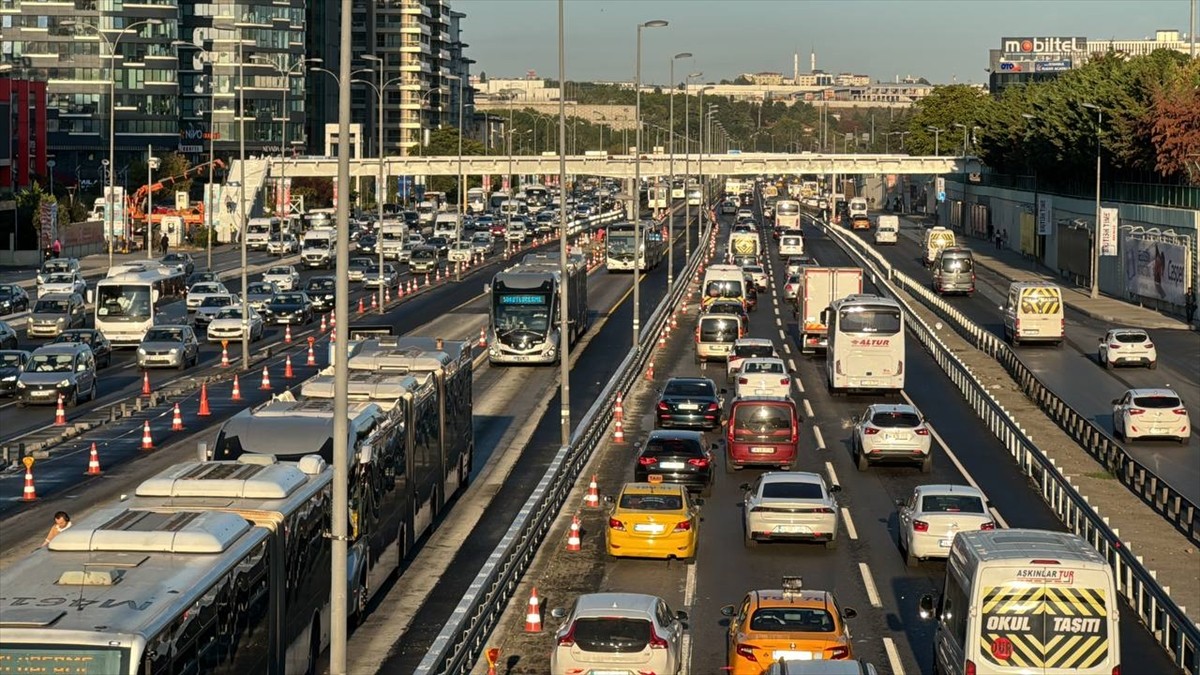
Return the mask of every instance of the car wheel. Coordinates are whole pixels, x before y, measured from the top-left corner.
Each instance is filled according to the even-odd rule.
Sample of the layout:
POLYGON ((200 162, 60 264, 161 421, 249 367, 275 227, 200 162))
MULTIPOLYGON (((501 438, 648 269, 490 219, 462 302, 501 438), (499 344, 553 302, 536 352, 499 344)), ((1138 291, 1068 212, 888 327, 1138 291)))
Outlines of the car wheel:
MULTIPOLYGON (((912 553, 911 548, 902 544, 901 549, 905 559, 906 566, 910 568, 916 568, 919 564, 919 559, 912 553)), ((904 542, 902 538, 900 542, 904 542)))
POLYGON ((867 471, 869 467, 869 461, 865 454, 862 452, 861 448, 858 448, 856 442, 855 456, 857 469, 861 472, 863 471, 867 471))
POLYGON ((1125 435, 1123 429, 1118 416, 1114 415, 1113 420, 1113 431, 1114 437, 1118 440, 1125 440, 1125 435))
POLYGON ((837 538, 837 533, 835 532, 833 536, 829 540, 824 543, 826 550, 836 550, 838 545, 837 538))
POLYGON ((744 524, 744 535, 743 540, 745 548, 756 548, 759 544, 758 540, 754 539, 748 529, 746 529, 744 524))
POLYGON ((76 407, 79 401, 78 392, 76 389, 76 391, 72 391, 71 395, 65 399, 64 404, 65 407, 72 408, 76 407))
POLYGON ((98 394, 97 388, 97 384, 94 380, 89 394, 88 401, 93 403, 96 399, 98 394))
POLYGON ((926 474, 931 473, 932 469, 932 454, 930 453, 925 456, 923 461, 921 462, 920 467, 921 472, 926 474))
POLYGON ((1112 369, 1112 364, 1104 356, 1102 352, 1097 352, 1097 358, 1098 362, 1106 369, 1112 369))
POLYGON ((1157 365, 1158 365, 1157 361, 1151 361, 1148 366, 1148 369, 1153 370, 1157 369, 1157 365))

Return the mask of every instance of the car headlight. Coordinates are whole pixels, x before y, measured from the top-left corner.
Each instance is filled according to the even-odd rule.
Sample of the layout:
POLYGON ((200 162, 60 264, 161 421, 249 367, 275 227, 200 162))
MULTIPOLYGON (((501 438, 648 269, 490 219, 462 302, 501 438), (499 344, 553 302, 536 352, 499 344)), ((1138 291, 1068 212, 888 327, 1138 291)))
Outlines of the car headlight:
POLYGON ((138 355, 141 356, 145 356, 147 352, 146 352, 145 348, 139 347, 137 350, 138 355))
POLYGON ((60 324, 65 322, 65 317, 59 317, 54 320, 54 323, 56 323, 60 324))
POLYGON ((65 379, 61 381, 60 381, 57 386, 61 388, 63 388, 71 386, 71 382, 69 379, 65 379))
POLYGON ((1 379, 0 380, 0 381, 7 382, 13 382, 17 380, 17 376, 15 375, 11 375, 13 376, 7 376, 1 379))
POLYGON ((169 354, 174 355, 179 353, 179 349, 177 348, 172 348, 169 350, 169 354))
POLYGON ((20 389, 25 389, 27 385, 22 381, 18 381, 17 384, 17 388, 20 389))

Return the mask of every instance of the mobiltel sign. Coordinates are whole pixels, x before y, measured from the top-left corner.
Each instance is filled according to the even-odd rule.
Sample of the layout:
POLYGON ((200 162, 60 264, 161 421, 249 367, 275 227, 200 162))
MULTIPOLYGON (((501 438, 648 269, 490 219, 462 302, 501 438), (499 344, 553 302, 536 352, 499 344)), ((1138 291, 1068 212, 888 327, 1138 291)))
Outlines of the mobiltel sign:
POLYGON ((1083 37, 1016 37, 1012 38, 1002 38, 1002 46, 1001 51, 1006 55, 1026 55, 1030 56, 1044 54, 1084 54, 1087 50, 1087 38, 1083 37))

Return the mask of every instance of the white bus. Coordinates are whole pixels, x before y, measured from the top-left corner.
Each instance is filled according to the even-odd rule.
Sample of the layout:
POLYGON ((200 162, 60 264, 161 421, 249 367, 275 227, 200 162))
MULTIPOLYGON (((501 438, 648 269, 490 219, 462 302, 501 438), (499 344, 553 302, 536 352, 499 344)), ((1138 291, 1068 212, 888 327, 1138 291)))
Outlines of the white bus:
POLYGON ((824 322, 828 327, 828 345, 826 353, 827 384, 831 393, 836 394, 849 390, 898 392, 904 388, 905 356, 904 318, 899 304, 891 299, 868 294, 854 294, 834 302, 823 313, 824 322))
POLYGON ((103 333, 114 346, 138 346, 149 328, 154 325, 155 309, 163 303, 180 297, 185 291, 185 279, 182 274, 163 267, 118 274, 98 281, 96 285, 95 306, 95 328, 103 333))
POLYGON ((800 202, 795 200, 778 200, 775 205, 775 229, 779 231, 793 229, 801 229, 800 202))
POLYGON ((635 225, 630 222, 614 223, 607 228, 605 240, 606 244, 606 264, 609 271, 634 271, 635 265, 643 271, 653 269, 661 262, 666 252, 664 238, 659 224, 649 220, 643 220, 640 227, 641 241, 639 246, 635 239, 635 225), (635 264, 635 251, 637 259, 635 264))

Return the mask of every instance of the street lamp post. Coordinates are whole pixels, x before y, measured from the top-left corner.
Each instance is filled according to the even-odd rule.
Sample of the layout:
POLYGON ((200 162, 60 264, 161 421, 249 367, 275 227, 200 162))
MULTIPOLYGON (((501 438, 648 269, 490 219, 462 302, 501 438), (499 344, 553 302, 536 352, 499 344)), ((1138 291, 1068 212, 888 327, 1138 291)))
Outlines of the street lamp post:
POLYGON ((640 158, 642 151, 642 125, 640 113, 642 32, 644 28, 666 27, 669 23, 664 20, 652 20, 637 24, 635 90, 635 155, 634 160, 635 174, 632 192, 634 203, 634 270, 632 336, 634 349, 639 348, 640 330, 640 294, 641 266, 644 259, 644 247, 642 241, 640 210, 640 158))
POLYGON ((145 236, 147 261, 153 258, 152 234, 153 192, 153 170, 159 167, 159 159, 154 157, 152 145, 147 145, 147 197, 146 220, 146 232, 145 236))
POLYGON ((1098 297, 1099 293, 1100 232, 1101 214, 1101 134, 1103 115, 1103 110, 1098 106, 1091 103, 1084 103, 1082 106, 1097 113, 1096 134, 1096 161, 1095 184, 1095 224, 1092 248, 1092 263, 1090 293, 1090 297, 1094 299, 1098 297))
POLYGON ((690 258, 691 243, 690 204, 687 193, 687 186, 690 182, 690 150, 691 146, 690 127, 690 85, 692 79, 697 79, 703 76, 703 72, 694 72, 687 75, 685 79, 685 106, 684 110, 685 124, 685 173, 684 186, 685 218, 684 222, 685 232, 685 259, 690 258))
POLYGON ((216 209, 208 202, 217 200, 209 198, 216 195, 214 180, 215 152, 216 125, 215 120, 215 104, 216 82, 215 70, 216 64, 213 52, 198 45, 180 40, 174 40, 170 45, 176 47, 188 47, 199 51, 209 59, 211 71, 208 77, 210 98, 209 113, 210 122, 208 131, 209 143, 208 184, 206 188, 206 198, 203 206, 204 210, 207 257, 207 270, 212 271, 212 244, 215 227, 215 217, 216 209))
POLYGON ((927 126, 926 130, 935 133, 935 156, 940 156, 940 134, 947 129, 934 126, 927 126))
POLYGON ((714 88, 708 85, 700 90, 700 101, 701 121, 699 132, 698 182, 701 197, 698 206, 698 223, 703 221, 707 194, 707 183, 703 168, 703 159, 705 151, 712 152, 711 136, 706 140, 705 134, 706 124, 711 125, 712 112, 719 109, 718 105, 710 104, 706 107, 703 102, 705 92, 710 91, 714 88))
MULTIPOLYGON (((312 62, 321 62, 319 58, 308 59, 303 57, 285 68, 273 59, 265 55, 255 54, 251 58, 273 67, 284 80, 281 117, 280 160, 280 174, 277 180, 277 192, 288 196, 284 190, 286 179, 287 128, 291 116, 288 107, 288 100, 290 89, 291 77, 296 74, 302 74, 307 63, 312 62)), ((277 193, 276 200, 282 207, 281 221, 287 218, 290 210, 290 199, 280 199, 277 193)))
MULTIPOLYGON (((566 135, 565 86, 566 77, 564 0, 559 0, 558 5, 559 129, 559 218, 560 250, 559 254, 560 274, 563 279, 567 278, 569 236, 566 217, 566 135)), ((565 284, 560 289, 559 333, 560 399, 560 442, 564 447, 570 444, 571 426, 570 401, 570 354, 569 293, 565 284)))
MULTIPOLYGON (((669 167, 668 196, 670 195, 675 181, 674 164, 675 155, 674 120, 674 95, 677 87, 674 78, 674 71, 675 61, 684 58, 692 58, 694 54, 687 52, 681 52, 673 56, 670 60, 670 79, 669 116, 669 144, 670 148, 669 167)), ((673 245, 674 237, 674 217, 668 207, 668 240, 667 244, 668 250, 668 288, 672 287, 674 283, 673 245)), ((687 200, 685 188, 685 205, 687 200)), ((668 206, 672 202, 668 198, 668 206)))

